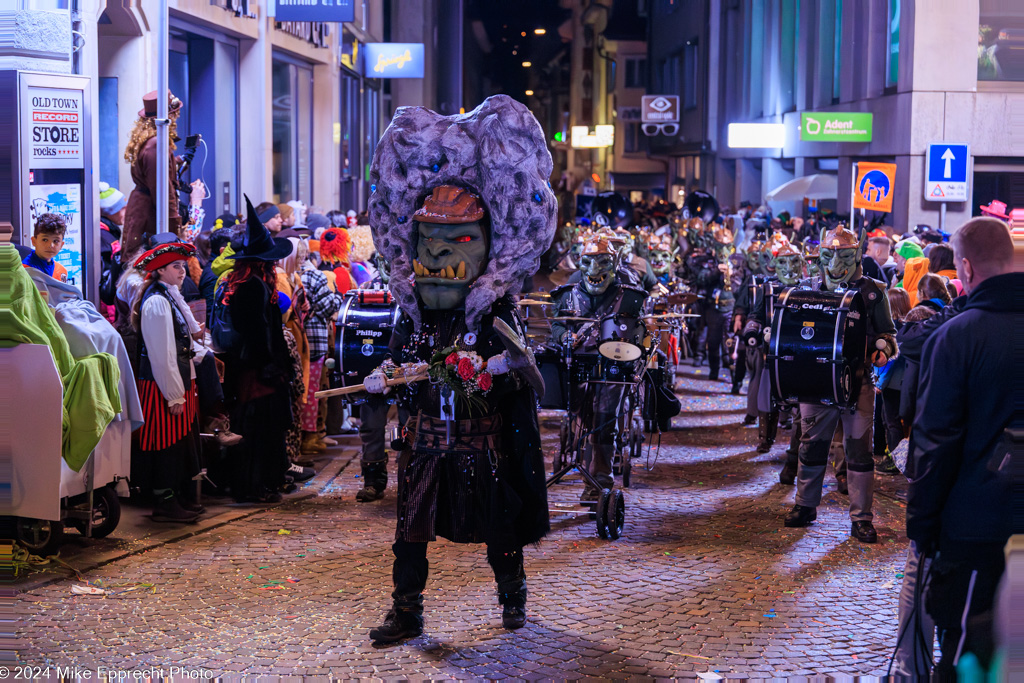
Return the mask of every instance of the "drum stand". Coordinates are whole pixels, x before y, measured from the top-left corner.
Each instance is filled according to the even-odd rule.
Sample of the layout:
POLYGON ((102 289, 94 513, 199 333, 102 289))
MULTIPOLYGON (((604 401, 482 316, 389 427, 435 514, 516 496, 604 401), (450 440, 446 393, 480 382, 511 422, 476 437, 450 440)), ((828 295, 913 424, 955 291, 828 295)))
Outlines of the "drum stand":
MULTIPOLYGON (((588 485, 599 492, 597 504, 589 514, 596 521, 597 531, 600 538, 614 540, 620 538, 624 525, 625 508, 624 497, 621 490, 613 488, 602 488, 583 463, 583 455, 589 438, 594 430, 584 430, 580 417, 572 409, 572 394, 577 388, 570 379, 572 373, 566 373, 566 392, 568 409, 562 428, 560 452, 555 462, 555 470, 546 482, 546 487, 551 488, 574 470, 578 471, 588 485), (571 454, 567 462, 564 457, 571 454)), ((564 360, 571 369, 573 352, 571 347, 565 350, 564 360)), ((550 512, 565 513, 569 511, 555 509, 550 512)), ((616 413, 621 412, 621 402, 619 408, 616 413)))

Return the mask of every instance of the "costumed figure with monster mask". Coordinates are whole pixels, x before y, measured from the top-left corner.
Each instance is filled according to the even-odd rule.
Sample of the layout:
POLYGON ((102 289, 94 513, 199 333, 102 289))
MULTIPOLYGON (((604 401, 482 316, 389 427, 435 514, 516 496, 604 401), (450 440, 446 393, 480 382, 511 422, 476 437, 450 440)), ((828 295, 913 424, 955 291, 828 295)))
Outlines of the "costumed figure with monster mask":
POLYGON ((830 229, 822 229, 819 256, 821 277, 801 283, 811 289, 831 291, 858 290, 865 304, 867 337, 864 363, 858 368, 860 388, 853 409, 815 403, 800 403, 802 434, 799 449, 796 504, 784 520, 787 527, 804 527, 815 520, 820 500, 830 446, 837 425, 842 421, 845 454, 848 465, 848 484, 852 536, 862 542, 873 543, 877 541, 872 512, 874 465, 872 454, 872 432, 874 412, 874 388, 869 375, 871 366, 880 367, 897 356, 896 333, 884 284, 863 275, 861 262, 864 233, 859 236, 841 223, 830 229))
POLYGON ((409 446, 399 455, 397 525, 394 553, 392 606, 383 623, 369 632, 376 643, 396 642, 423 632, 423 593, 428 577, 427 547, 438 535, 458 543, 485 543, 498 588, 504 627, 517 629, 526 623, 526 586, 522 547, 537 542, 550 529, 536 404, 544 385, 531 352, 525 347, 522 324, 511 297, 535 271, 554 234, 557 205, 548 183, 553 164, 540 126, 528 109, 508 96, 498 94, 467 114, 443 116, 419 107, 401 107, 378 144, 371 169, 370 217, 377 249, 391 265, 390 289, 403 312, 390 341, 392 359, 365 380, 366 391, 386 393, 399 375, 404 377, 399 399, 410 411, 405 440, 409 446))
MULTIPOLYGON (((763 331, 770 326, 780 292, 787 287, 796 286, 803 279, 804 265, 802 253, 783 237, 771 245, 777 250, 770 256, 774 274, 759 276, 759 282, 754 288, 754 303, 743 333, 751 360, 751 379, 748 389, 748 415, 751 408, 756 411, 759 427, 759 439, 758 452, 767 453, 774 443, 778 431, 780 407, 771 396, 768 369, 765 362, 768 350, 763 331)), ((794 458, 793 470, 789 484, 796 473, 796 466, 794 458)))
POLYGON ((709 366, 709 379, 717 382, 722 362, 722 353, 728 324, 732 319, 735 302, 733 275, 733 265, 729 258, 734 251, 733 236, 728 228, 716 225, 711 232, 710 248, 699 262, 696 280, 697 289, 702 298, 702 312, 704 330, 697 342, 696 354, 699 358, 706 348, 706 354, 709 366))
MULTIPOLYGON (((617 267, 623 252, 605 234, 597 233, 584 244, 580 262, 581 281, 556 289, 552 294, 556 301, 555 316, 551 326, 552 341, 556 343, 572 343, 576 352, 598 356, 599 328, 593 323, 575 324, 557 320, 560 316, 579 317, 599 320, 608 315, 617 314, 630 318, 639 318, 647 294, 643 289, 623 279, 623 270, 617 267)), ((622 409, 624 390, 622 385, 590 383, 583 392, 574 392, 570 411, 580 415, 586 429, 593 434, 589 471, 600 486, 609 489, 613 486, 612 460, 619 413, 622 409)), ((588 485, 580 499, 585 504, 597 504, 599 492, 588 485)))

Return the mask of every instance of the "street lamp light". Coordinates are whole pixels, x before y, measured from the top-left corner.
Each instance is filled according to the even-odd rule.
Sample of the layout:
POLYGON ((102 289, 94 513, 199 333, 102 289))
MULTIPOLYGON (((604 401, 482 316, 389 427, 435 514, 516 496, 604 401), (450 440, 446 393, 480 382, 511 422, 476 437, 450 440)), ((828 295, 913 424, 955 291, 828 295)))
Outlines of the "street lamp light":
POLYGON ((534 29, 534 34, 537 35, 545 35, 546 33, 546 29, 544 28, 538 28, 534 29))
POLYGON ((534 94, 534 90, 530 89, 529 89, 525 91, 525 95, 528 96, 533 96, 534 94))
POLYGON ((532 66, 532 62, 530 61, 525 61, 521 63, 524 68, 528 68, 532 66))

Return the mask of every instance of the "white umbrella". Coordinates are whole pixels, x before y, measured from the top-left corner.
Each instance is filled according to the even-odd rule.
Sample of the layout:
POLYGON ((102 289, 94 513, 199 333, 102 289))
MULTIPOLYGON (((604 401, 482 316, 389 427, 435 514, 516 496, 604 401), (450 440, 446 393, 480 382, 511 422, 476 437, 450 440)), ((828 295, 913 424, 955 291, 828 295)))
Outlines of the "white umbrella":
POLYGON ((774 189, 766 194, 766 201, 799 201, 805 198, 812 199, 836 199, 838 195, 838 181, 837 176, 825 174, 814 174, 793 179, 774 189))

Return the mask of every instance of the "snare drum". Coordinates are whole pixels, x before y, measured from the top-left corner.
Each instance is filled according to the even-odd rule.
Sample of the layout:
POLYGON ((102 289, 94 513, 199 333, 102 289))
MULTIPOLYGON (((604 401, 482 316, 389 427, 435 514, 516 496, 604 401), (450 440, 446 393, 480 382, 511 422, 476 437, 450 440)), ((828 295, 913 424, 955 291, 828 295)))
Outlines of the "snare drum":
POLYGON ((400 309, 388 290, 369 290, 359 289, 347 291, 338 318, 335 351, 337 362, 337 386, 351 386, 361 384, 368 374, 381 365, 386 356, 393 331, 400 317, 400 309))
POLYGON ((602 318, 600 326, 600 341, 597 349, 602 356, 613 361, 637 361, 645 354, 642 345, 646 333, 646 329, 640 318, 628 317, 618 313, 602 318))

